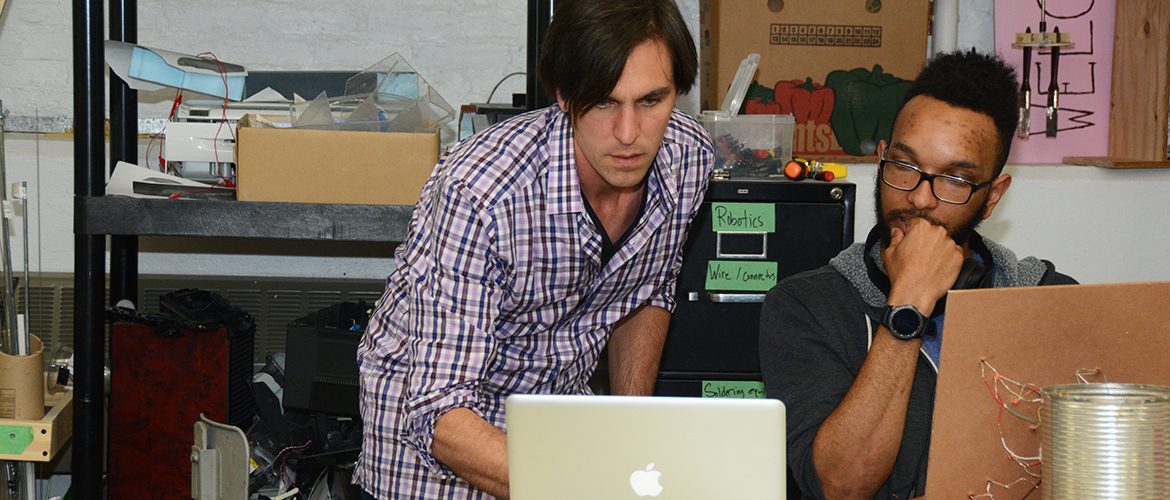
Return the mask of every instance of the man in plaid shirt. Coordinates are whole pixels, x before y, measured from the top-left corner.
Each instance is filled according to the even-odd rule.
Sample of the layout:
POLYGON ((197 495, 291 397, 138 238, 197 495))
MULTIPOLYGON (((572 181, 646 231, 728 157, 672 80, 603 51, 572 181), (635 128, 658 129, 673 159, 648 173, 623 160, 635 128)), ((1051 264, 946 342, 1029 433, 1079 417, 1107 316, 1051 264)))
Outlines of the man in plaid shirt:
POLYGON ((707 187, 713 159, 709 138, 697 121, 673 109, 678 96, 693 87, 697 70, 696 47, 673 0, 563 0, 559 2, 540 58, 539 75, 549 94, 557 96, 557 105, 513 118, 468 139, 445 154, 424 187, 411 221, 409 236, 396 253, 396 266, 358 349, 365 439, 355 478, 369 499, 508 497, 504 399, 514 393, 583 394, 606 343, 612 392, 622 394, 651 394, 671 313, 687 230, 707 187))

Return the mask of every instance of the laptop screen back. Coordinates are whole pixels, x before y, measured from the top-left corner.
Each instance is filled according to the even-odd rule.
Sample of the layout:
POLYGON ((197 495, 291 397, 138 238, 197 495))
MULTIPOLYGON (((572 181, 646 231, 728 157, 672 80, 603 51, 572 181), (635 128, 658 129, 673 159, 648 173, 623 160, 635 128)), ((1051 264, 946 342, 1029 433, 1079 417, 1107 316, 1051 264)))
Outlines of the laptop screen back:
POLYGON ((506 401, 510 493, 513 500, 627 498, 691 499, 695 498, 784 499, 786 484, 784 405, 775 399, 715 399, 660 397, 515 395, 506 401))

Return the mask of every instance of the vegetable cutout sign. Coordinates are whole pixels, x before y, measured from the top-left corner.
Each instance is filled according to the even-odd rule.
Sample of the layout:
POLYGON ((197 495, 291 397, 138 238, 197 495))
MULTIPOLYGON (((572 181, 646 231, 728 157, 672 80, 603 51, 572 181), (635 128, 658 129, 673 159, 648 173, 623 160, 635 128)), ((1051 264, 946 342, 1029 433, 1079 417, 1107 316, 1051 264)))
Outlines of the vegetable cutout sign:
POLYGON ((771 89, 754 82, 748 92, 742 112, 749 114, 792 114, 795 119, 793 151, 796 156, 824 156, 835 155, 866 156, 875 154, 878 141, 890 139, 894 117, 910 84, 908 80, 884 72, 879 64, 870 69, 834 70, 824 77, 824 84, 818 84, 810 77, 800 80, 780 80, 771 89))

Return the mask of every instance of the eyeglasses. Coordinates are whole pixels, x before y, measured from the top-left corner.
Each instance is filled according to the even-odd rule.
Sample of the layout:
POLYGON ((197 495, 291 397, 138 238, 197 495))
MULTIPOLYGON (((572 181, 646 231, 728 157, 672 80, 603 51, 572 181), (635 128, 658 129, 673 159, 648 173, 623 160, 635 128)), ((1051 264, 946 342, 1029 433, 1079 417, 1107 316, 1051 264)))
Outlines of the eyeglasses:
POLYGON ((939 200, 947 203, 961 205, 967 203, 975 192, 991 184, 991 180, 981 183, 975 183, 953 175, 937 174, 929 174, 914 165, 897 160, 885 159, 884 154, 879 160, 879 171, 883 183, 895 189, 903 191, 914 191, 924 180, 929 183, 933 195, 939 200))

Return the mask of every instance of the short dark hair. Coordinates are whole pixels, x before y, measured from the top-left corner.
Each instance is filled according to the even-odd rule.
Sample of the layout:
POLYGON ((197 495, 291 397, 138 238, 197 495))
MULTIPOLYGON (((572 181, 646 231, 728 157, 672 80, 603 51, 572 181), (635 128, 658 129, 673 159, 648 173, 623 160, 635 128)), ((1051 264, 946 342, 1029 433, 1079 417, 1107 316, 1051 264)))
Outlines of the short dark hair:
POLYGON ((617 84, 630 53, 639 45, 648 40, 658 40, 663 42, 671 58, 673 82, 678 93, 687 93, 695 83, 698 66, 696 46, 674 0, 559 0, 542 48, 537 72, 542 85, 550 97, 556 98, 557 94, 566 102, 570 116, 580 116, 605 99, 617 84))
POLYGON ((952 105, 987 115, 992 118, 997 129, 999 141, 995 174, 1000 175, 1007 160, 1019 117, 1018 98, 1019 86, 1014 69, 998 56, 960 51, 940 54, 929 61, 912 83, 905 96, 904 103, 919 95, 929 96, 952 105))

